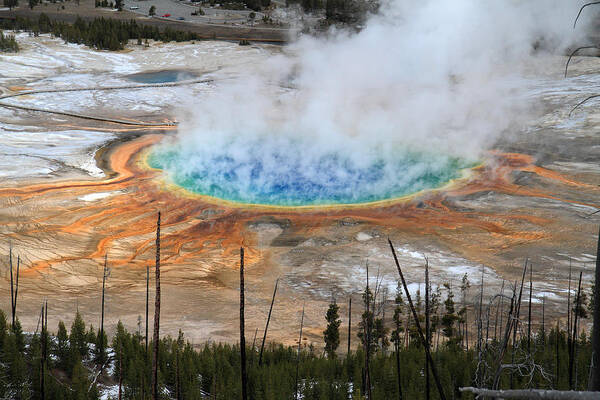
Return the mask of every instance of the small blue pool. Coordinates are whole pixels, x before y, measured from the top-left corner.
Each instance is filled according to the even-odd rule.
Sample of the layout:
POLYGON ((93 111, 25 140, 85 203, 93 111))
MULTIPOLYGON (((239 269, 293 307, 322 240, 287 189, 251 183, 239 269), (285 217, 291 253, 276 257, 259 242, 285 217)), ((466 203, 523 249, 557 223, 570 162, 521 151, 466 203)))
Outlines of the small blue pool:
POLYGON ((127 78, 135 82, 147 84, 176 82, 186 80, 192 79, 198 76, 188 71, 182 70, 163 70, 161 71, 147 72, 128 75, 127 78))

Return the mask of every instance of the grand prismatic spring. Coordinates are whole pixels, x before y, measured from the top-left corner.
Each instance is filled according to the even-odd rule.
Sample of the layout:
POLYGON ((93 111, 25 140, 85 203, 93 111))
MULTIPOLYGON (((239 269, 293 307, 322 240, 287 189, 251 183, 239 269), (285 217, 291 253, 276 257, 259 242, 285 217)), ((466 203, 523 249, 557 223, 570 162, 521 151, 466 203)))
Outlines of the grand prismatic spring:
MULTIPOLYGON (((598 88, 600 64, 594 57, 575 56, 564 79, 565 51, 587 34, 561 18, 573 9, 488 9, 476 2, 461 1, 451 15, 432 7, 399 8, 385 17, 374 16, 360 33, 333 33, 327 39, 304 38, 285 46, 208 41, 130 45, 123 52, 98 51, 46 35, 36 37, 17 32, 20 52, 0 55, 0 259, 3 277, 10 246, 22 259, 19 308, 24 330, 35 331, 40 299, 50 300, 49 325, 71 318, 76 307, 92 322, 99 318, 98 296, 105 254, 111 269, 106 292, 106 324, 111 330, 119 319, 133 332, 144 310, 146 267, 154 265, 156 212, 162 211, 162 331, 175 336, 181 328, 192 341, 236 341, 240 246, 247 250, 247 331, 263 328, 276 278, 280 281, 269 337, 292 345, 302 305, 306 302, 305 333, 309 342, 321 343, 324 311, 332 298, 359 304, 368 265, 392 298, 397 286, 397 272, 386 239, 393 240, 413 292, 423 283, 424 256, 428 258, 434 285, 458 284, 466 272, 473 284, 483 278, 491 292, 520 277, 525 258, 531 260, 537 289, 535 307, 545 298, 548 316, 564 308, 569 262, 583 272, 586 289, 592 278, 600 192, 600 144, 598 140, 598 102, 590 101, 570 115, 572 107, 598 88), (518 19, 519 30, 505 28, 518 19), (396 18, 401 11, 411 18, 396 18)), ((0 308, 9 309, 7 285, 0 285, 0 308)), ((352 308, 357 321, 363 310, 352 308)))

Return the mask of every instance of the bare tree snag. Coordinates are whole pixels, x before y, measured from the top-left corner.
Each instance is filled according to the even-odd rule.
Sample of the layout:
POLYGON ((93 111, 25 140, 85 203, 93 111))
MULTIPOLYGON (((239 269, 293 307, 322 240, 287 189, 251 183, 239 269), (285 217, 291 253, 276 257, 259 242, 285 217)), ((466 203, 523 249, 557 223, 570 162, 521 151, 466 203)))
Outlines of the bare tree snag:
POLYGON ((13 277, 13 275, 12 246, 9 250, 9 265, 10 269, 11 299, 11 308, 12 322, 13 330, 15 325, 16 319, 16 310, 18 294, 19 279, 20 261, 20 256, 17 257, 16 276, 13 277))
POLYGON ((352 299, 350 295, 349 299, 349 303, 348 318, 349 318, 348 323, 348 329, 347 358, 350 354, 351 348, 351 329, 352 325, 351 321, 352 311, 351 304, 352 306, 352 299))
POLYGON ((530 275, 529 295, 528 314, 528 327, 527 346, 527 350, 529 355, 531 355, 531 331, 532 309, 532 292, 533 288, 532 283, 533 282, 532 277, 532 271, 533 267, 531 264, 529 269, 530 275))
POLYGON ((148 264, 146 267, 146 299, 145 320, 145 343, 146 353, 148 353, 148 330, 149 308, 149 271, 150 267, 148 264))
POLYGON ((462 392, 470 392, 477 395, 477 398, 519 399, 526 400, 588 400, 597 399, 597 393, 589 392, 564 391, 542 390, 527 389, 521 390, 493 390, 470 387, 463 387, 459 389, 462 392))
POLYGON ((158 364, 159 348, 160 308, 161 295, 160 288, 160 234, 161 214, 159 210, 157 219, 156 242, 155 276, 156 285, 155 300, 154 331, 153 339, 154 343, 154 348, 152 382, 152 400, 159 400, 158 385, 158 364))
POLYGON ((569 363, 569 387, 572 391, 574 388, 574 373, 575 359, 577 343, 577 332, 578 318, 580 311, 581 282, 582 278, 582 270, 580 272, 577 295, 575 302, 575 310, 573 318, 572 344, 571 345, 569 363))
MULTIPOLYGON (((365 374, 366 394, 368 395, 368 399, 372 400, 371 391, 370 366, 371 339, 371 323, 369 319, 368 313, 370 312, 370 301, 369 278, 369 271, 368 264, 367 262, 366 269, 367 278, 366 283, 366 302, 367 320, 363 321, 365 325, 365 374)), ((373 313, 373 321, 374 319, 374 311, 373 313)))
POLYGON ((276 294, 277 291, 279 278, 278 278, 275 285, 271 303, 269 311, 265 329, 262 341, 259 357, 259 366, 263 365, 262 364, 262 360, 264 348, 267 336, 268 329, 271 317, 276 294))
POLYGON ((102 292, 101 305, 101 316, 100 329, 99 352, 101 358, 100 359, 103 363, 104 349, 104 323, 105 289, 105 280, 106 282, 108 268, 107 267, 107 254, 105 254, 103 272, 102 292))
MULTIPOLYGON (((428 259, 425 257, 426 264, 425 265, 425 335, 427 343, 427 347, 431 347, 430 326, 430 309, 429 298, 430 294, 429 271, 428 259)), ((425 381, 426 400, 430 400, 430 381, 429 364, 429 360, 426 356, 425 361, 425 381)))
POLYGON ((580 8, 575 20, 574 21, 573 28, 575 28, 578 20, 583 10, 587 7, 593 5, 600 4, 600 1, 595 1, 597 2, 592 2, 584 4, 581 8, 580 8))
POLYGON ((295 384, 295 394, 294 399, 297 400, 299 399, 298 383, 299 373, 299 365, 301 349, 302 338, 303 328, 303 324, 305 308, 305 305, 303 304, 301 319, 300 330, 298 346, 297 355, 296 365, 295 384))
POLYGON ((426 355, 429 360, 430 365, 432 374, 435 381, 438 392, 441 400, 446 400, 446 397, 444 393, 443 388, 439 379, 438 373, 432 358, 431 353, 426 341, 411 297, 408 288, 406 281, 403 274, 394 248, 392 242, 388 237, 388 242, 390 246, 393 256, 396 265, 402 282, 409 305, 411 309, 417 330, 418 330, 420 339, 425 349, 426 355))
POLYGON ((244 250, 243 246, 240 250, 240 343, 241 365, 242 394, 242 400, 247 400, 247 382, 246 359, 245 331, 244 303, 244 250))
POLYGON ((588 390, 593 391, 600 391, 600 231, 599 229, 596 260, 595 277, 593 299, 594 303, 592 336, 591 340, 592 344, 592 356, 590 376, 588 390))

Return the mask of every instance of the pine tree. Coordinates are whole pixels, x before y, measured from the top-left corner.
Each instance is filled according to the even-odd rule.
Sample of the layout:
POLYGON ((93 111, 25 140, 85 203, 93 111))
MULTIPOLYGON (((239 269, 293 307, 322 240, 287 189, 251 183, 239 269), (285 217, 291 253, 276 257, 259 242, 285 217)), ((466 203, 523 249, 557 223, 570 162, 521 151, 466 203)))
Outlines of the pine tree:
POLYGON ((469 282, 467 273, 465 273, 462 278, 461 283, 460 289, 461 291, 462 305, 458 312, 458 322, 460 327, 462 326, 461 332, 461 336, 464 334, 465 339, 468 332, 468 324, 467 305, 466 300, 467 302, 467 294, 470 287, 470 282, 469 282))
POLYGON ((324 334, 325 348, 328 358, 332 359, 336 357, 336 351, 340 343, 340 339, 339 328, 341 324, 341 320, 339 317, 339 306, 335 302, 330 304, 326 314, 327 327, 323 334, 324 334))
POLYGON ((393 317, 394 327, 391 334, 391 341, 396 344, 399 345, 401 341, 401 335, 404 330, 402 325, 402 318, 404 302, 401 293, 402 289, 399 282, 396 289, 396 294, 394 302, 395 304, 393 317))
POLYGON ((25 339, 20 322, 18 318, 17 317, 15 323, 12 327, 12 331, 15 337, 15 341, 17 349, 19 352, 23 353, 25 349, 25 339))
POLYGON ((0 311, 0 353, 1 355, 4 348, 4 346, 3 348, 5 338, 8 333, 8 322, 7 322, 5 313, 1 310, 0 311))
POLYGON ((10 394, 9 398, 17 400, 23 400, 29 398, 29 392, 27 374, 27 366, 23 351, 19 349, 17 332, 13 331, 6 335, 3 346, 3 361, 7 367, 5 382, 5 390, 10 394))
POLYGON ((376 349, 376 345, 373 339, 374 317, 372 310, 373 298, 373 294, 370 287, 363 292, 362 296, 365 309, 362 314, 361 319, 358 325, 358 331, 357 335, 364 349, 369 349, 370 354, 374 353, 376 349))
POLYGON ((445 308, 445 312, 441 319, 442 331, 443 335, 447 338, 449 344, 455 344, 456 340, 455 323, 458 318, 455 311, 454 295, 450 286, 448 283, 444 283, 444 287, 447 292, 447 297, 444 302, 445 308))
POLYGON ((64 322, 60 321, 58 325, 58 330, 56 338, 56 342, 54 348, 54 354, 56 358, 58 367, 64 370, 68 370, 69 358, 69 340, 66 328, 64 322))
POLYGON ((78 354, 80 359, 85 359, 88 353, 87 341, 85 329, 85 323, 82 318, 80 313, 77 310, 75 318, 71 326, 69 341, 70 345, 72 351, 78 354))

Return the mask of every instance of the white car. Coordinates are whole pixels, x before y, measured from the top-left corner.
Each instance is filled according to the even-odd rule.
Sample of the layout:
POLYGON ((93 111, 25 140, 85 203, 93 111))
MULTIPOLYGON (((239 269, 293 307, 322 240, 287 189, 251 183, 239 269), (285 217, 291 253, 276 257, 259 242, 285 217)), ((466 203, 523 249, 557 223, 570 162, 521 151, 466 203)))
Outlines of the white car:
POLYGON ((132 10, 137 10, 140 8, 137 6, 130 6, 129 9, 132 10))

